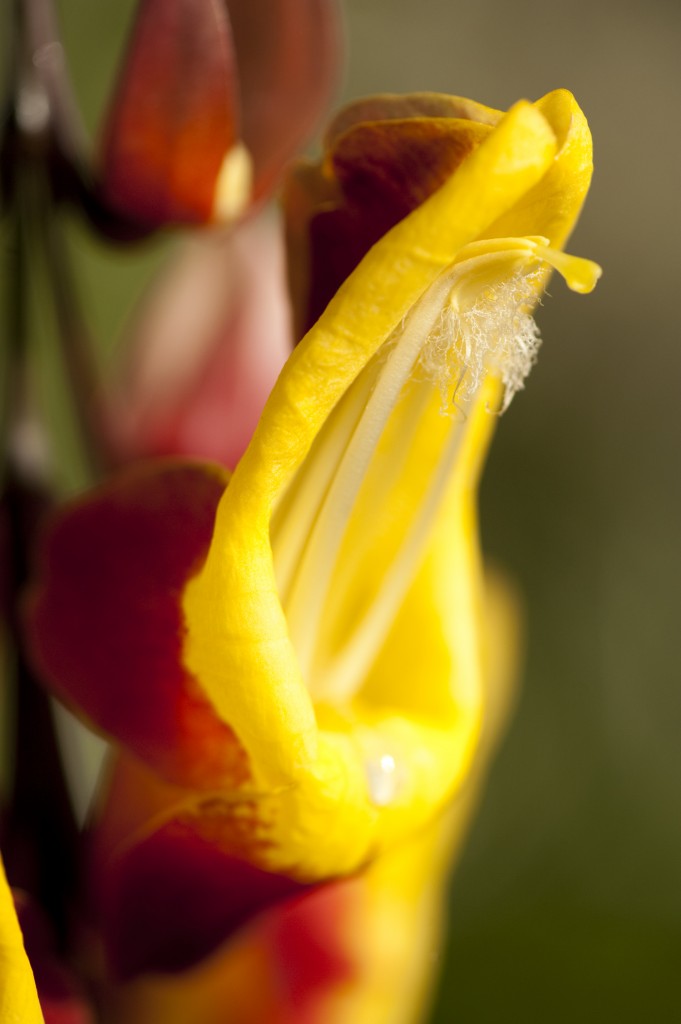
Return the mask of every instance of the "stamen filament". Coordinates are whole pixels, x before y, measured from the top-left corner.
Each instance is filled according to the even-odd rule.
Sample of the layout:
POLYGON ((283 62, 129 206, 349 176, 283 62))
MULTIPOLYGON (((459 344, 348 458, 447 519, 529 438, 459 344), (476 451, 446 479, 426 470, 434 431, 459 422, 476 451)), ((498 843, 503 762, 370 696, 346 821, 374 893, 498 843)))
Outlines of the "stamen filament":
POLYGON ((388 357, 327 491, 299 564, 286 607, 288 621, 303 673, 309 677, 321 617, 329 584, 348 520, 367 469, 385 426, 405 383, 409 378, 420 353, 422 345, 438 316, 451 286, 451 279, 445 275, 436 281, 424 298, 412 311, 398 340, 388 357))
POLYGON ((458 259, 429 287, 392 337, 387 339, 334 409, 279 508, 271 528, 279 592, 303 676, 317 697, 336 703, 346 702, 361 684, 376 657, 414 577, 446 489, 453 476, 467 429, 466 419, 490 385, 506 384, 506 405, 532 365, 539 338, 530 315, 541 282, 537 264, 549 264, 563 275, 569 287, 579 292, 591 291, 601 273, 596 264, 551 249, 546 238, 540 236, 476 241, 462 249, 458 259), (410 404, 399 419, 400 448, 389 472, 397 479, 403 471, 399 459, 415 438, 425 389, 419 388, 419 399, 404 392, 422 356, 442 379, 434 381, 443 389, 466 378, 469 385, 459 401, 457 384, 452 397, 464 419, 452 423, 425 492, 413 495, 413 514, 406 523, 403 538, 370 606, 339 650, 336 637, 332 654, 323 636, 334 633, 323 627, 333 579, 335 590, 333 608, 342 608, 356 577, 357 557, 338 578, 340 552, 360 492, 386 427, 401 397, 410 404), (437 337, 437 324, 445 309, 450 311, 453 334, 446 337, 441 354, 424 354, 429 339, 437 337), (507 288, 509 306, 498 296, 507 288))
POLYGON ((288 605, 291 587, 302 558, 303 553, 331 483, 365 407, 373 384, 372 376, 365 373, 358 377, 332 414, 333 424, 328 423, 308 455, 302 471, 292 487, 285 495, 275 513, 271 529, 272 543, 276 558, 275 566, 280 598, 284 605, 288 605))
MULTIPOLYGON (((459 455, 465 433, 464 423, 452 422, 446 443, 430 482, 430 486, 418 509, 417 515, 411 522, 396 559, 391 565, 369 610, 334 661, 313 674, 321 680, 317 690, 318 697, 331 702, 341 702, 351 697, 359 679, 364 679, 387 635, 397 612, 405 596, 423 554, 425 545, 459 455)), ((469 414, 470 402, 460 410, 465 419, 469 414)))

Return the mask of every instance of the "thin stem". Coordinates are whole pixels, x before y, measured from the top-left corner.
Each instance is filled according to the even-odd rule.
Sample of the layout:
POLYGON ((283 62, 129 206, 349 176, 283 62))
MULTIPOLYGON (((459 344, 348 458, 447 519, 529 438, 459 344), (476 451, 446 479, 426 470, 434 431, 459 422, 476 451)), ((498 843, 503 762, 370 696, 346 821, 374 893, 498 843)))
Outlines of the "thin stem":
POLYGON ((3 252, 4 274, 4 306, 6 313, 4 334, 0 346, 3 361, 2 372, 2 400, 0 408, 0 493, 4 492, 9 469, 10 455, 10 432, 16 416, 19 397, 22 391, 21 370, 26 341, 26 323, 25 314, 26 306, 24 237, 19 214, 15 208, 9 212, 7 228, 8 232, 7 245, 3 252))
POLYGON ((93 355, 93 344, 79 307, 69 254, 61 225, 54 213, 50 212, 42 227, 42 241, 48 280, 52 295, 57 324, 57 336, 73 402, 73 409, 79 430, 79 437, 92 474, 97 478, 116 466, 116 462, 110 442, 102 384, 93 355))
MULTIPOLYGON (((14 59, 12 103, 2 142, 4 175, 8 202, 16 220, 17 273, 22 279, 11 298, 12 315, 18 326, 24 362, 28 344, 28 287, 39 266, 45 274, 56 322, 56 334, 71 398, 71 404, 82 453, 91 475, 97 477, 113 465, 112 447, 101 400, 102 392, 91 340, 82 317, 67 248, 56 204, 67 177, 79 178, 76 164, 83 150, 82 136, 66 73, 52 0, 16 0, 15 15, 16 45, 14 59)), ((7 408, 5 430, 11 431, 11 418, 16 412, 14 395, 7 408)))
POLYGON ((81 162, 87 147, 86 135, 74 97, 67 71, 53 0, 17 0, 17 18, 26 53, 35 76, 47 100, 49 109, 49 126, 59 151, 74 167, 81 162))

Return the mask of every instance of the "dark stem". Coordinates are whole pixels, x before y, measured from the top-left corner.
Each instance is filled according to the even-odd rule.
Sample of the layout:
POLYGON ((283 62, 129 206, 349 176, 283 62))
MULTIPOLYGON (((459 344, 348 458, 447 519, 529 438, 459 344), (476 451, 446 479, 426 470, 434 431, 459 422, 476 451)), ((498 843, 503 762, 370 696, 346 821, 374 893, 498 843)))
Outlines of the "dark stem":
POLYGON ((61 223, 52 207, 42 224, 41 240, 46 262, 47 277, 52 294, 57 325, 57 336, 68 380, 82 448, 87 460, 91 475, 96 479, 115 468, 116 461, 110 439, 106 407, 106 399, 94 358, 92 341, 80 310, 70 258, 61 223))
MULTIPOLYGON (((10 883, 29 892, 49 916, 60 946, 66 942, 77 900, 79 881, 80 841, 67 790, 48 696, 36 681, 18 639, 15 648, 14 670, 15 696, 14 765, 8 805, 3 823, 3 854, 10 883)), ((3 519, 8 528, 9 554, 5 567, 14 599, 7 610, 8 624, 17 638, 21 632, 18 617, 19 602, 17 596, 25 590, 28 574, 28 552, 32 551, 38 527, 50 504, 40 492, 9 475, 2 502, 3 519)))

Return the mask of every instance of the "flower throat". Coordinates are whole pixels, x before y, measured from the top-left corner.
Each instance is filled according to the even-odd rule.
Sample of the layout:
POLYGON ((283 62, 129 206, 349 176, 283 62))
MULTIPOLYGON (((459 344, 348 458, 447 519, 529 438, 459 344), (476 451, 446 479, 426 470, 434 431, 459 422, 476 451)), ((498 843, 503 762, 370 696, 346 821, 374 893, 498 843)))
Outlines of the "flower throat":
POLYGON ((557 269, 575 292, 590 292, 601 273, 596 264, 549 249, 546 238, 528 237, 475 242, 463 248, 458 257, 426 291, 354 381, 332 411, 274 514, 271 532, 277 585, 303 675, 315 700, 344 706, 356 695, 381 648, 419 566, 434 523, 449 487, 472 487, 482 452, 471 458, 468 436, 480 417, 505 410, 535 361, 541 339, 532 314, 550 267, 557 269))

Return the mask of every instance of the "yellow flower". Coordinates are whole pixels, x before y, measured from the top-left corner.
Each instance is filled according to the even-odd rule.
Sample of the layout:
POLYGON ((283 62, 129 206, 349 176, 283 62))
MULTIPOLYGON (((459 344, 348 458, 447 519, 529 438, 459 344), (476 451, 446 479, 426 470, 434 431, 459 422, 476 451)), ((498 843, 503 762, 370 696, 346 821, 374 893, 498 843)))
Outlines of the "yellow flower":
MULTIPOLYGON (((28 627, 36 666, 55 692, 124 748, 110 776, 93 846, 100 919, 112 963, 122 975, 194 965, 249 916, 304 885, 354 873, 414 837, 460 795, 488 753, 480 739, 502 712, 490 680, 494 667, 513 657, 507 616, 493 609, 482 572, 476 521, 476 485, 492 428, 531 367, 540 340, 531 313, 553 268, 579 293, 591 290, 600 272, 594 264, 560 252, 589 189, 592 143, 585 118, 570 94, 560 90, 535 103, 519 102, 505 115, 466 101, 431 97, 428 103, 454 111, 443 127, 457 157, 441 185, 425 191, 363 257, 290 358, 270 396, 254 436, 231 478, 218 468, 175 462, 127 473, 64 512, 45 541, 28 627)), ((336 149, 354 138, 351 127, 336 126, 336 149)))
POLYGON ((594 264, 559 252, 579 212, 591 175, 591 143, 586 121, 570 94, 559 91, 536 103, 518 102, 494 127, 442 187, 377 242, 335 296, 284 368, 255 433, 220 502, 208 557, 182 596, 186 628, 184 663, 247 752, 257 805, 260 866, 310 880, 352 871, 429 821, 451 798, 466 777, 483 716, 483 607, 475 515, 475 486, 497 410, 505 406, 530 367, 538 340, 530 312, 553 266, 576 291, 590 291, 599 274, 594 264))

